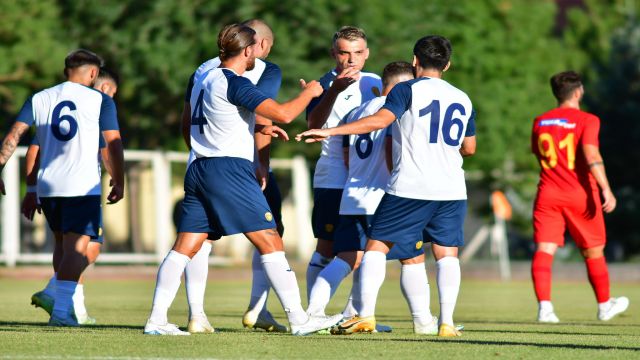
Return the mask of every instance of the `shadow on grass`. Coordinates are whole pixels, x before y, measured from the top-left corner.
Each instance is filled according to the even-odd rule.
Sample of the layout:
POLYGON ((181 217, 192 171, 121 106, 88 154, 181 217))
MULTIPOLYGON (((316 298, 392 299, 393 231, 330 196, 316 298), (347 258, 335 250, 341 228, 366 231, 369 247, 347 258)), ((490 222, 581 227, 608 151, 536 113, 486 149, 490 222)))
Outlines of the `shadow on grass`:
POLYGON ((362 336, 360 339, 353 337, 344 337, 332 336, 331 339, 339 339, 343 341, 370 341, 393 342, 399 343, 418 342, 442 343, 444 341, 460 344, 475 345, 515 346, 524 346, 541 348, 564 349, 595 350, 623 350, 640 352, 640 347, 615 346, 595 345, 573 344, 561 344, 535 343, 507 341, 467 340, 447 338, 449 339, 416 339, 370 338, 364 339, 362 336))

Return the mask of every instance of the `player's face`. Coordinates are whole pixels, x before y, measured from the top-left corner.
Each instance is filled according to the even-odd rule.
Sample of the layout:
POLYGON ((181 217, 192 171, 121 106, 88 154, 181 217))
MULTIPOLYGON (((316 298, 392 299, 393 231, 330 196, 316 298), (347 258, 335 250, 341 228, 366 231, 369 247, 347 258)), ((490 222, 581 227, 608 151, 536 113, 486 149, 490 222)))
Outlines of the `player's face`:
POLYGON ((358 71, 362 70, 369 55, 369 52, 366 41, 362 39, 351 41, 344 39, 338 39, 332 49, 332 55, 336 62, 336 71, 340 73, 343 69, 352 68, 358 71))

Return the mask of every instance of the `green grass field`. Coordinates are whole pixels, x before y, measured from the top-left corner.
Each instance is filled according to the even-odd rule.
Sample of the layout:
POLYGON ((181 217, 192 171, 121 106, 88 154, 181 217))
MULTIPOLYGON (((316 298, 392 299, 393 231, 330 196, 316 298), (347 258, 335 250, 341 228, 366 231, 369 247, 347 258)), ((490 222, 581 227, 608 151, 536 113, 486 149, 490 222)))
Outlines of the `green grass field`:
MULTIPOLYGON (((243 329, 240 320, 248 300, 250 283, 246 281, 215 281, 216 270, 212 268, 205 306, 210 320, 219 332, 214 334, 185 337, 159 337, 142 335, 142 329, 150 309, 154 280, 89 280, 86 286, 86 303, 91 315, 97 318, 99 325, 77 329, 46 327, 47 313, 29 305, 31 294, 45 285, 44 281, 0 279, 0 359, 103 359, 254 358, 359 359, 382 358, 396 359, 435 358, 442 359, 471 358, 545 359, 560 358, 609 358, 640 359, 640 321, 638 315, 640 296, 640 287, 636 284, 614 284, 612 294, 626 294, 631 300, 630 310, 607 323, 597 322, 595 300, 587 282, 554 282, 555 311, 563 323, 556 325, 543 325, 535 323, 536 307, 530 282, 463 281, 456 314, 456 321, 466 326, 463 338, 449 339, 414 335, 407 306, 400 292, 397 276, 391 271, 380 294, 377 309, 377 321, 395 327, 391 334, 367 334, 348 336, 317 335, 297 338, 287 334, 271 334, 243 329)), ((187 308, 182 287, 170 313, 170 321, 186 328, 187 308)), ((347 281, 332 302, 328 313, 338 312, 351 285, 347 281)), ((268 306, 279 320, 284 321, 284 315, 276 298, 272 294, 268 306)), ((437 292, 432 282, 432 311, 438 313, 437 292)), ((304 278, 303 271, 298 271, 298 278, 304 278)))

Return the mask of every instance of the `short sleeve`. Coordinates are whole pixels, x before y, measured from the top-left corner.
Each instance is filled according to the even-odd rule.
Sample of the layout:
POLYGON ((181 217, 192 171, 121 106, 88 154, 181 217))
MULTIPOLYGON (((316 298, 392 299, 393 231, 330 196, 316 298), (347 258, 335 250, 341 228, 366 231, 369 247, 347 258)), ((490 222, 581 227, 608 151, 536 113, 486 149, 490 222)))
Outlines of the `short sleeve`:
POLYGON ((119 130, 119 127, 117 117, 117 112, 115 104, 112 98, 102 93, 102 103, 100 112, 99 123, 100 131, 119 130))
POLYGON ((101 149, 106 148, 106 141, 103 136, 101 132, 99 135, 99 148, 101 149))
POLYGON ((39 143, 39 139, 38 141, 37 135, 34 135, 31 140, 30 145, 40 146, 38 145, 41 145, 39 143))
POLYGON ((227 98, 229 102, 237 106, 240 106, 252 112, 263 102, 270 98, 252 84, 249 79, 234 74, 234 76, 227 77, 229 82, 227 92, 227 98))
POLYGON ((581 142, 583 145, 586 144, 592 145, 599 146, 599 139, 600 119, 596 116, 589 116, 585 121, 584 131, 581 138, 581 142))
POLYGON ((185 97, 184 101, 187 103, 191 102, 190 101, 191 95, 193 88, 194 85, 195 71, 190 77, 189 79, 187 88, 185 93, 185 97))
POLYGON ((476 132, 475 125, 475 120, 476 114, 475 110, 472 110, 471 115, 468 121, 467 126, 465 133, 465 137, 468 137, 475 136, 476 132))
POLYGON ((30 126, 34 124, 35 121, 34 116, 32 101, 32 96, 25 101, 17 117, 16 121, 22 122, 25 123, 30 126))
POLYGON ((412 91, 410 82, 401 82, 403 83, 396 84, 388 95, 386 99, 385 103, 382 108, 391 111, 396 117, 396 118, 400 119, 406 111, 410 108, 412 99, 412 91))
POLYGON ((282 74, 280 68, 276 65, 272 63, 265 61, 266 66, 264 71, 261 76, 256 85, 257 88, 270 98, 274 100, 276 99, 281 85, 282 78, 282 74))

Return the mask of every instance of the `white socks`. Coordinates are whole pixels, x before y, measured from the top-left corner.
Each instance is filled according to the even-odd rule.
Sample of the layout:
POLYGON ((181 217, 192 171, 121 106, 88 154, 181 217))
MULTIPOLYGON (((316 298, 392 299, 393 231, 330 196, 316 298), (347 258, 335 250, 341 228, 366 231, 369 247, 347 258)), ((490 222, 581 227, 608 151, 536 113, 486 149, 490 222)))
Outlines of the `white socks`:
POLYGON ((57 273, 54 273, 54 274, 50 279, 45 288, 43 292, 52 297, 55 297, 56 289, 56 287, 57 273))
POLYGON ((290 267, 283 251, 277 251, 272 253, 261 255, 261 259, 264 270, 282 305, 291 325, 299 325, 304 323, 308 320, 308 316, 302 307, 299 289, 296 279, 295 274, 290 267))
POLYGON ((76 315, 80 315, 88 313, 87 312, 84 302, 84 288, 83 284, 78 284, 76 285, 74 293, 72 297, 73 304, 76 315))
POLYGON ((346 305, 342 312, 343 318, 348 319, 357 315, 358 315, 357 309, 360 308, 362 303, 361 298, 360 272, 360 266, 357 269, 353 271, 352 278, 352 285, 351 292, 346 305))
POLYGON ((78 282, 72 281, 56 280, 56 289, 54 307, 53 306, 52 316, 54 315, 60 318, 68 318, 71 314, 71 310, 73 306, 73 295, 78 282))
POLYGON ((373 316, 375 312, 375 307, 379 290, 384 280, 386 272, 386 254, 376 251, 366 251, 363 257, 360 269, 361 297, 362 301, 360 308, 355 307, 358 311, 360 317, 366 317, 373 316))
POLYGON ((335 257, 318 275, 314 285, 310 292, 309 300, 309 304, 307 312, 312 315, 316 315, 321 316, 325 315, 324 311, 331 298, 344 278, 352 271, 350 265, 339 257, 335 257))
POLYGON ((212 244, 208 241, 204 241, 201 248, 186 266, 184 271, 185 275, 185 285, 189 308, 189 317, 190 319, 196 316, 206 316, 204 312, 204 299, 209 267, 209 258, 212 248, 212 244))
POLYGON ((409 306, 413 319, 414 324, 424 326, 428 324, 432 321, 432 316, 430 310, 430 293, 427 275, 424 262, 419 264, 410 264, 402 265, 401 270, 401 275, 400 280, 402 292, 409 306))
POLYGON ((267 277, 261 262, 261 255, 256 248, 253 253, 252 262, 252 285, 250 302, 248 308, 251 312, 259 313, 266 308, 266 303, 271 285, 267 277))
POLYGON ((444 257, 436 262, 437 272, 437 284, 439 292, 440 306, 440 323, 454 326, 453 315, 459 291, 461 279, 461 272, 458 258, 454 257, 444 257))
POLYGON ((552 304, 551 301, 540 301, 539 304, 539 309, 540 311, 549 312, 554 312, 554 309, 552 304))
POLYGON ((157 281, 154 294, 152 311, 149 320, 156 324, 167 324, 167 312, 177 293, 181 280, 181 276, 190 260, 188 256, 178 253, 172 249, 165 258, 159 268, 157 276, 157 281))
POLYGON ((307 296, 308 303, 310 302, 311 290, 315 284, 318 274, 329 264, 332 259, 325 257, 318 252, 314 252, 312 256, 308 265, 306 276, 307 296))

